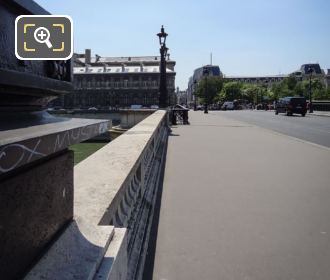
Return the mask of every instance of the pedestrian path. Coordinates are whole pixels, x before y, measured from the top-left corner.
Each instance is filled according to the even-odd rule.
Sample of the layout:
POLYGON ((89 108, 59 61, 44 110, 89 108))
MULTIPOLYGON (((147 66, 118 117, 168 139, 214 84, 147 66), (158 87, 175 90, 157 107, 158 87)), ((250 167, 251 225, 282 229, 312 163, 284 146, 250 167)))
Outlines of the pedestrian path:
POLYGON ((330 149, 315 145, 248 124, 236 121, 211 113, 206 115, 201 112, 190 112, 190 126, 180 126, 173 128, 169 141, 157 239, 153 278, 155 280, 233 279, 237 280, 294 279, 305 280, 330 279, 330 149))

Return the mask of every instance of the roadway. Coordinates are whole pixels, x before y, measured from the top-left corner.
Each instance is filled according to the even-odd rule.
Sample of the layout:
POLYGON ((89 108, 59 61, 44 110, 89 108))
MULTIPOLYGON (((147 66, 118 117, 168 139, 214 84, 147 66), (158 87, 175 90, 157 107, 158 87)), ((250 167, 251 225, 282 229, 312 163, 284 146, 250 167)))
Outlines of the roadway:
MULTIPOLYGON (((173 127, 169 138, 156 244, 153 274, 152 279, 157 280, 217 279, 226 280, 276 280, 280 279, 319 280, 330 279, 330 156, 330 149, 250 124, 232 119, 241 118, 260 123, 273 123, 281 128, 273 114, 265 112, 211 112, 207 116, 200 112, 190 112, 190 125, 173 127)), ((297 127, 303 127, 302 122, 314 124, 319 123, 317 118, 289 118, 277 117, 292 126, 292 122, 298 122, 297 127)), ((324 117, 324 121, 329 122, 330 118, 324 117)))
POLYGON ((210 111, 210 114, 213 114, 233 119, 255 125, 285 134, 291 136, 311 142, 328 147, 330 147, 330 117, 322 116, 315 116, 307 114, 304 118, 298 115, 291 116, 289 117, 284 114, 275 115, 274 111, 257 111, 245 110, 243 111, 210 111))

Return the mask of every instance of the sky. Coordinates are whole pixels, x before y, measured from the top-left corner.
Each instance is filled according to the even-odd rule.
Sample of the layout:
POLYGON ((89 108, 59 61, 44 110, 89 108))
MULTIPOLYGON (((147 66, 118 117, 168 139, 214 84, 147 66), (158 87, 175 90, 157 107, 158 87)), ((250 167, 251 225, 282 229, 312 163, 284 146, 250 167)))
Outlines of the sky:
POLYGON ((188 79, 193 73, 194 69, 210 63, 211 52, 214 65, 218 65, 223 73, 227 76, 249 76, 286 74, 297 70, 303 63, 320 63, 322 69, 330 68, 330 0, 324 0, 205 0, 201 1, 193 0, 128 0, 124 1, 112 0, 35 0, 38 4, 53 14, 71 16, 74 24, 74 52, 83 52, 87 48, 92 49, 92 55, 97 54, 101 56, 134 56, 159 55, 159 41, 156 35, 159 31, 162 24, 169 35, 166 42, 171 58, 176 61, 176 85, 182 90, 187 89, 188 79))

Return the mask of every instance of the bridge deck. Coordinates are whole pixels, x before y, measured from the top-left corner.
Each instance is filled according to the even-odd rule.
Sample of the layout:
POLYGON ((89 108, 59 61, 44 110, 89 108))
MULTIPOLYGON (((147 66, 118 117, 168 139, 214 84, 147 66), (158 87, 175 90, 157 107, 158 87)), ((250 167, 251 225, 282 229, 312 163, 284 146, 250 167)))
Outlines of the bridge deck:
POLYGON ((221 117, 214 114, 205 115, 201 112, 190 112, 191 125, 174 128, 169 141, 154 266, 153 279, 157 280, 218 279, 251 279, 255 280, 288 279, 330 279, 330 167, 330 150, 264 129, 221 117))

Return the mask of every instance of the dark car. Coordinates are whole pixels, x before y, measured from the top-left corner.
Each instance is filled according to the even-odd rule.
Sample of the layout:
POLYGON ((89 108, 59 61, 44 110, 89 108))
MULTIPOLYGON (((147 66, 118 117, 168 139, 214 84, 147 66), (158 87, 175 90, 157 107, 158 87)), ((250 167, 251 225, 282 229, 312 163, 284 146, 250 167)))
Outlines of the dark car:
POLYGON ((291 116, 294 114, 300 114, 305 117, 307 110, 307 106, 306 99, 303 97, 286 97, 279 99, 280 100, 276 103, 275 112, 276 116, 279 113, 285 113, 289 116, 291 116))

